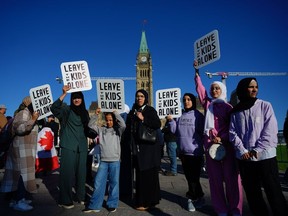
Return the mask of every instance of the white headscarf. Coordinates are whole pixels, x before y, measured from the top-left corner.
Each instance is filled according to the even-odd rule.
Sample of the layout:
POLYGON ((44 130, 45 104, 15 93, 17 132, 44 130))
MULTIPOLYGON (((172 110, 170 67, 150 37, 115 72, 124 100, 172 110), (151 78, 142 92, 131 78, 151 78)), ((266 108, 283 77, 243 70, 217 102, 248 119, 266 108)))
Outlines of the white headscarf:
POLYGON ((221 95, 217 98, 213 99, 212 100, 206 112, 205 122, 204 129, 204 133, 208 136, 210 137, 210 130, 214 128, 214 117, 213 104, 216 103, 221 103, 226 102, 227 93, 227 89, 225 85, 221 82, 217 81, 213 81, 215 82, 211 83, 210 88, 211 90, 212 85, 216 84, 220 87, 221 91, 221 95))

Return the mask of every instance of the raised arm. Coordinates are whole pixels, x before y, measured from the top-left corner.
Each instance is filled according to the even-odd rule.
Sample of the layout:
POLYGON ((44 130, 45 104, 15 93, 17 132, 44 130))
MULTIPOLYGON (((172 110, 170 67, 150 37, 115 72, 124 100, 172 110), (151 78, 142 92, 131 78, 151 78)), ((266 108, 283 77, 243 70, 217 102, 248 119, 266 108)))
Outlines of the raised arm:
POLYGON ((208 106, 209 105, 211 100, 208 96, 208 94, 205 88, 202 83, 199 72, 199 69, 196 68, 198 64, 199 63, 195 60, 193 65, 195 69, 195 81, 196 91, 198 95, 200 103, 201 103, 202 107, 206 110, 208 106))

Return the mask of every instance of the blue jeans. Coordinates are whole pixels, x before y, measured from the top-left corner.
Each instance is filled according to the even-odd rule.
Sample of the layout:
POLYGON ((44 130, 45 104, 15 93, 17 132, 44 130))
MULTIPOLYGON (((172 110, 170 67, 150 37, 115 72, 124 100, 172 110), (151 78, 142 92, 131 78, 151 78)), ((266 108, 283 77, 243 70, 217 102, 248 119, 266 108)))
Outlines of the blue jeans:
POLYGON ((166 145, 167 151, 170 161, 170 171, 173 173, 177 173, 177 143, 175 142, 167 142, 166 145))
POLYGON ((102 206, 105 194, 107 179, 108 181, 108 190, 107 207, 110 208, 116 208, 118 207, 119 199, 119 183, 120 165, 120 161, 110 162, 100 161, 99 168, 98 168, 94 183, 94 191, 90 200, 90 202, 88 208, 93 209, 100 210, 102 206))

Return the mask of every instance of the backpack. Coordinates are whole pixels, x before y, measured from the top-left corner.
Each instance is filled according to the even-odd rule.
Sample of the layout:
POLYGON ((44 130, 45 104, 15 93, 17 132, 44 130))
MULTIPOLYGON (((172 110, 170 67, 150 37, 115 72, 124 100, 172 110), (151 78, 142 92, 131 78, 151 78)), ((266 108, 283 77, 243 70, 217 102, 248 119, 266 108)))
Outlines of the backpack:
POLYGON ((8 151, 9 148, 11 143, 12 143, 14 136, 12 129, 12 126, 14 118, 10 118, 12 119, 9 119, 5 126, 2 129, 0 133, 0 152, 4 152, 8 151))

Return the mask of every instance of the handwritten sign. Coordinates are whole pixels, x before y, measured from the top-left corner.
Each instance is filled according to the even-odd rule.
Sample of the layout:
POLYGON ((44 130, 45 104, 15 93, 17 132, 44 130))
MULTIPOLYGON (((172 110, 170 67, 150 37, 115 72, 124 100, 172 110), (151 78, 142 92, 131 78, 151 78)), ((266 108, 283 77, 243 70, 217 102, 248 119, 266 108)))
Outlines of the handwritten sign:
POLYGON ((181 116, 182 112, 181 105, 181 92, 180 88, 171 88, 169 89, 157 90, 156 93, 156 110, 158 114, 159 118, 164 118, 168 115, 172 115, 174 117, 172 118, 177 118, 181 116))
POLYGON ((199 39, 195 41, 194 46, 194 57, 198 62, 198 68, 200 68, 211 63, 216 61, 220 59, 220 49, 218 32, 219 31, 215 30, 205 35, 199 39))
POLYGON ((111 112, 115 110, 116 110, 120 113, 124 111, 125 107, 124 86, 124 81, 120 79, 98 79, 96 84, 97 86, 97 92, 98 104, 103 112, 111 112))
POLYGON ((53 102, 53 100, 50 86, 49 84, 45 84, 45 85, 40 86, 30 89, 29 94, 30 92, 30 96, 32 103, 32 105, 35 112, 36 110, 39 114, 38 120, 42 119, 52 114, 50 108, 53 102))
POLYGON ((93 87, 92 86, 90 75, 87 62, 85 61, 77 61, 73 62, 65 62, 61 64, 61 67, 62 77, 64 85, 68 85, 72 88, 69 90, 69 94, 70 93, 78 91, 84 91, 89 90, 93 87))

